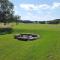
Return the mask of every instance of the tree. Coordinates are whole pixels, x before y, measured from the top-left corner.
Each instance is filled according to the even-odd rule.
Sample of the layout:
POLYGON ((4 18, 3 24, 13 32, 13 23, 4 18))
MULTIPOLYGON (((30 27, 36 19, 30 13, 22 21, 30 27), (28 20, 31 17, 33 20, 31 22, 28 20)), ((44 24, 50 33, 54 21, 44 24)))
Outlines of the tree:
POLYGON ((48 21, 48 24, 60 24, 60 19, 53 19, 55 20, 48 21))
POLYGON ((15 15, 13 19, 16 23, 16 26, 18 24, 21 18, 21 16, 15 15))
POLYGON ((12 3, 8 0, 0 0, 0 22, 7 23, 8 22, 12 22, 11 18, 13 18, 13 13, 14 13, 13 9, 14 7, 13 3, 12 3))

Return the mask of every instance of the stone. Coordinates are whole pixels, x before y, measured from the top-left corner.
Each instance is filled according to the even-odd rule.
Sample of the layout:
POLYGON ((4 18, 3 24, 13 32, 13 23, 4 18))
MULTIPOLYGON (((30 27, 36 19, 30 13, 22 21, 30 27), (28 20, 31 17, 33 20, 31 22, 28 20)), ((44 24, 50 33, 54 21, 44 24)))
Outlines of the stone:
POLYGON ((30 34, 26 33, 24 34, 18 34, 14 36, 14 38, 19 40, 26 41, 30 41, 35 40, 39 38, 39 35, 35 34, 32 34, 28 33, 30 34))

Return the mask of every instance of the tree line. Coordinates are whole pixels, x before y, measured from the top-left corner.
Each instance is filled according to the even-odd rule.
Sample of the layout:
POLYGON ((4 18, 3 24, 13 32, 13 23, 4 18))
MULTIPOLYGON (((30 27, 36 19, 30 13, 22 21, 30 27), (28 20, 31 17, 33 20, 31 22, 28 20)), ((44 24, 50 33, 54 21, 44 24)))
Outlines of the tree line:
POLYGON ((43 21, 36 21, 24 20, 18 20, 18 22, 23 23, 30 23, 41 24, 60 24, 60 19, 55 19, 55 20, 43 21))

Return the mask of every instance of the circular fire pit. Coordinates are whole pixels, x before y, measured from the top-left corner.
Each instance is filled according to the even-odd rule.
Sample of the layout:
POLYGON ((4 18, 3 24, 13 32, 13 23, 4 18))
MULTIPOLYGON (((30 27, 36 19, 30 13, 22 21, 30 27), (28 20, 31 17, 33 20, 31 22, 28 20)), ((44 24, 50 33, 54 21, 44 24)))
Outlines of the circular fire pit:
POLYGON ((39 35, 35 34, 17 34, 16 36, 15 34, 15 39, 26 41, 31 40, 29 41, 35 40, 39 38, 39 35))

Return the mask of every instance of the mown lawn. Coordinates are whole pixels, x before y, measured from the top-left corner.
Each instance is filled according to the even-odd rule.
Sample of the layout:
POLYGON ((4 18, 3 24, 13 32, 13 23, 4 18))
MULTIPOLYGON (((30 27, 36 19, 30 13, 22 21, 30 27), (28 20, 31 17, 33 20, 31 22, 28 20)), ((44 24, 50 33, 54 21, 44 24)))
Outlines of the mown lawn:
POLYGON ((9 34, 0 35, 0 60, 60 60, 60 25, 51 25, 45 24, 47 25, 41 24, 20 24, 18 25, 14 25, 13 27, 13 31, 9 34), (14 35, 19 33, 32 33, 39 34, 40 35, 40 39, 39 39, 32 41, 21 41, 14 39, 14 35))

